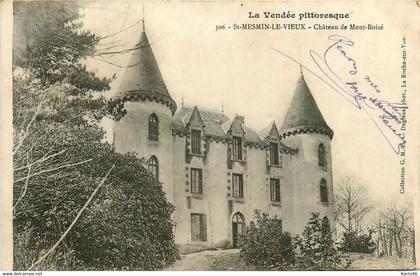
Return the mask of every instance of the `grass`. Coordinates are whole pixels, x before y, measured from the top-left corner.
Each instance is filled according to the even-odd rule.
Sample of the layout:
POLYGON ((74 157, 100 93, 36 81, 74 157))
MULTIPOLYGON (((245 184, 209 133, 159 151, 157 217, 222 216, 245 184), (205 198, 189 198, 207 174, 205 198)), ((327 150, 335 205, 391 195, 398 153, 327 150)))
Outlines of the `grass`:
MULTIPOLYGON (((379 257, 368 254, 352 253, 345 254, 353 260, 351 267, 347 270, 409 270, 414 268, 415 266, 412 261, 395 257, 379 257)), ((211 262, 210 260, 209 270, 216 271, 256 271, 260 270, 254 266, 246 264, 240 256, 238 252, 231 252, 226 254, 211 256, 211 262)))

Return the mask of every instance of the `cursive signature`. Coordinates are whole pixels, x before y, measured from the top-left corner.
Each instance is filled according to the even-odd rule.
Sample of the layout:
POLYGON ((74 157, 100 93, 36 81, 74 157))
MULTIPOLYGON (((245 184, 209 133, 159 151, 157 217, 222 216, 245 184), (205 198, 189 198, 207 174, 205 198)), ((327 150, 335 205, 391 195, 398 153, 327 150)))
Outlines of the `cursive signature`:
POLYGON ((278 50, 273 48, 273 50, 299 64, 320 79, 350 103, 354 107, 365 112, 369 118, 396 154, 400 154, 405 147, 406 142, 404 133, 405 127, 405 112, 407 105, 396 103, 381 99, 377 96, 382 93, 379 87, 370 76, 361 74, 359 68, 357 61, 350 55, 350 49, 356 45, 352 40, 344 36, 338 35, 331 35, 327 38, 332 43, 320 54, 313 50, 309 50, 309 55, 320 73, 319 75, 288 55, 278 50))

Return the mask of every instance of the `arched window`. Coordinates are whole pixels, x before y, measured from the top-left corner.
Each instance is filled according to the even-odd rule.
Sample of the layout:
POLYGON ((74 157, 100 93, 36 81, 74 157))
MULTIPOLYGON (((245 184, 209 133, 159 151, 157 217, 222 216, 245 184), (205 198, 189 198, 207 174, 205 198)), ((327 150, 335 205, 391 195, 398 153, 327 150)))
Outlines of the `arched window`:
POLYGON ((322 179, 320 185, 320 194, 321 202, 324 203, 328 203, 328 190, 327 183, 325 179, 322 179))
POLYGON ((158 181, 159 177, 159 163, 157 157, 153 155, 154 156, 151 156, 148 162, 148 170, 158 181))
POLYGON ((326 166, 325 153, 325 148, 323 144, 321 143, 318 148, 318 156, 319 166, 324 167, 326 166))
POLYGON ((240 212, 236 212, 232 218, 232 231, 233 246, 236 247, 238 246, 238 243, 241 236, 242 235, 245 233, 245 224, 244 217, 240 212))
POLYGON ((232 218, 232 221, 238 223, 244 223, 244 216, 239 212, 237 212, 237 214, 236 212, 232 218))
POLYGON ((158 141, 159 125, 159 121, 157 115, 153 113, 153 114, 150 115, 149 120, 149 140, 154 141, 158 141))

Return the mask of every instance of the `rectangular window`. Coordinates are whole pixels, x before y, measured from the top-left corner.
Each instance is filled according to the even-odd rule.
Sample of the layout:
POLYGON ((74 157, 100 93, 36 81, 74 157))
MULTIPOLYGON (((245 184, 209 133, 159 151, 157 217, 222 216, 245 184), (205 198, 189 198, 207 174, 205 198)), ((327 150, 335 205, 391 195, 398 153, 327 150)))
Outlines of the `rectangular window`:
POLYGON ((279 165, 279 154, 278 143, 270 143, 270 164, 273 165, 279 165))
POLYGON ((207 241, 206 221, 206 215, 204 214, 196 214, 192 213, 191 216, 191 237, 192 241, 207 241))
POLYGON ((242 160, 242 139, 241 137, 233 136, 233 159, 238 160, 242 160))
POLYGON ((191 192, 193 193, 202 194, 202 169, 197 169, 191 168, 191 192))
POLYGON ((271 201, 279 202, 281 201, 280 194, 280 179, 271 178, 270 181, 270 197, 271 201))
POLYGON ((238 198, 243 198, 243 175, 239 174, 233 174, 233 197, 238 198))
POLYGON ((201 154, 201 131, 199 130, 191 130, 191 152, 195 154, 201 154))

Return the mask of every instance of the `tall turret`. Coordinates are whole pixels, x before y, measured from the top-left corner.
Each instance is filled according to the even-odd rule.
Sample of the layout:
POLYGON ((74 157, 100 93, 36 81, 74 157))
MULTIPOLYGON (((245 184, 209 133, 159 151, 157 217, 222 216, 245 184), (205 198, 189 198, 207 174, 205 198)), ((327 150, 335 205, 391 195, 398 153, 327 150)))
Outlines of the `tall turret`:
POLYGON ((326 123, 302 75, 298 82, 290 105, 281 128, 280 133, 283 142, 287 145, 297 149, 297 154, 293 156, 291 171, 292 182, 295 198, 294 197, 295 221, 295 233, 301 233, 309 218, 311 212, 319 212, 321 217, 328 216, 333 231, 334 229, 333 182, 332 173, 331 148, 331 140, 333 136, 333 131, 326 123))
POLYGON ((117 151, 122 152, 137 152, 140 157, 144 157, 148 163, 148 168, 163 184, 163 188, 169 201, 172 201, 172 166, 173 155, 172 144, 172 116, 175 112, 177 107, 175 102, 170 95, 165 84, 144 29, 138 43, 134 48, 133 52, 124 74, 119 88, 113 99, 113 103, 117 105, 123 101, 126 114, 119 120, 114 122, 114 144, 117 151))

